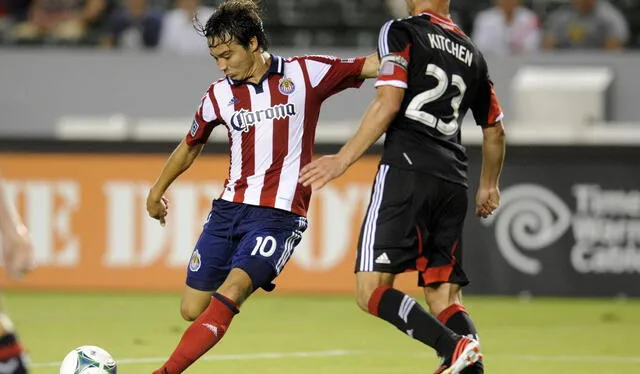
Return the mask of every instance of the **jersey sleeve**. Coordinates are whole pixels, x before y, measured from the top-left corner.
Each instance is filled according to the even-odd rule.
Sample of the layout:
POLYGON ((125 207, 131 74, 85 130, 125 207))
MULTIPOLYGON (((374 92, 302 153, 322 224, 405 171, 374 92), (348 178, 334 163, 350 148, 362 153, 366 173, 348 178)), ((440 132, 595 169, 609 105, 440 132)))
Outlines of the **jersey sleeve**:
POLYGON ((219 108, 213 92, 213 84, 204 95, 196 112, 190 129, 186 136, 186 143, 191 146, 204 143, 207 141, 213 129, 222 122, 219 117, 219 108))
POLYGON ((409 32, 401 22, 393 20, 386 23, 380 30, 378 45, 378 52, 380 59, 380 70, 375 87, 384 86, 392 86, 406 89, 408 86, 409 67, 412 41, 409 32))
POLYGON ((504 115, 500 104, 488 72, 488 68, 485 60, 483 56, 481 56, 480 61, 479 83, 478 90, 472 103, 471 104, 471 109, 473 113, 476 124, 483 127, 492 126, 503 119, 504 115))
POLYGON ((309 77, 310 84, 318 96, 323 100, 348 88, 359 88, 365 80, 360 77, 365 61, 364 57, 345 59, 329 56, 304 56, 304 61, 309 77))

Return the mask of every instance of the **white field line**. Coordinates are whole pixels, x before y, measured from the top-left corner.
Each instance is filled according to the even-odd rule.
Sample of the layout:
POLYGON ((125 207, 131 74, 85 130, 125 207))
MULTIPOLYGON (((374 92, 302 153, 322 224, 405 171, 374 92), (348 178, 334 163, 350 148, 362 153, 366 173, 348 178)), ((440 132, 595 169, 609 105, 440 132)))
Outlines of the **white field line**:
POLYGON ((489 359, 494 358, 498 360, 503 359, 542 362, 540 361, 549 362, 580 362, 603 363, 621 364, 632 363, 640 363, 640 357, 626 356, 583 356, 561 355, 528 355, 524 354, 522 355, 487 355, 489 359))
MULTIPOLYGON (((502 360, 517 361, 542 362, 582 362, 599 363, 622 364, 640 363, 640 356, 604 356, 568 355, 554 355, 512 354, 485 354, 486 359, 489 360, 504 361, 502 360)), ((422 353, 414 355, 416 357, 435 357, 435 354, 422 353)))
MULTIPOLYGON (((255 354, 210 355, 201 357, 198 361, 223 361, 236 360, 240 361, 247 360, 275 359, 298 358, 317 358, 347 356, 361 354, 366 352, 361 351, 343 350, 330 350, 328 351, 302 352, 259 353, 255 354)), ((118 365, 140 364, 153 363, 164 363, 168 357, 151 357, 147 358, 126 358, 117 360, 118 365)), ((59 366, 61 362, 49 362, 37 363, 30 363, 32 368, 45 367, 54 367, 59 366)))
MULTIPOLYGON (((212 355, 202 357, 198 361, 226 361, 235 360, 240 361, 274 359, 301 358, 318 358, 348 356, 367 354, 384 355, 390 353, 386 352, 382 352, 347 350, 331 350, 327 351, 303 352, 283 352, 248 354, 212 355)), ((640 357, 626 356, 583 356, 561 355, 514 355, 490 354, 486 356, 488 360, 515 360, 535 362, 583 362, 600 363, 621 364, 640 363, 640 357)), ((162 363, 166 361, 167 357, 149 357, 147 358, 127 358, 118 360, 118 365, 129 365, 153 363, 162 363)), ((56 367, 60 365, 60 362, 46 362, 42 363, 32 363, 31 367, 37 368, 48 367, 56 367)), ((420 357, 424 357, 428 355, 422 353, 411 356, 420 357)))

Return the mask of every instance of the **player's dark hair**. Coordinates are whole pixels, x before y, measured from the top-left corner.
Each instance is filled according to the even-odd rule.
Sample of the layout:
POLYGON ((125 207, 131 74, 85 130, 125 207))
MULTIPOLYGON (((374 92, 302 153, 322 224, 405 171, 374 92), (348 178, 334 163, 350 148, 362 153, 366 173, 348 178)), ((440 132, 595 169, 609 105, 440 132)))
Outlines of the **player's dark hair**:
POLYGON ((202 35, 206 37, 211 37, 223 43, 229 43, 235 39, 238 43, 247 48, 249 45, 251 38, 256 37, 257 41, 259 47, 266 51, 268 48, 268 40, 264 29, 259 5, 259 1, 245 0, 227 0, 216 8, 215 12, 208 20, 204 26, 195 18, 195 29, 202 35))

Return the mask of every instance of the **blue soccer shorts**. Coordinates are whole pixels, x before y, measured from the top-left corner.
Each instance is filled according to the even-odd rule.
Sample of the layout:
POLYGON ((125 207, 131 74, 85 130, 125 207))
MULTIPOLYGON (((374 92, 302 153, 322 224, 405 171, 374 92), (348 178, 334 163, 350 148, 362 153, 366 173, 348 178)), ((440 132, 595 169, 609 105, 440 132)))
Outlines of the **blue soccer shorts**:
POLYGON ((273 281, 282 270, 293 253, 307 227, 307 218, 286 211, 277 209, 230 202, 218 199, 213 202, 212 209, 204 225, 189 262, 186 283, 189 287, 204 291, 214 291, 223 283, 232 268, 243 269, 251 278, 254 290, 260 288, 270 291, 274 289, 273 281))

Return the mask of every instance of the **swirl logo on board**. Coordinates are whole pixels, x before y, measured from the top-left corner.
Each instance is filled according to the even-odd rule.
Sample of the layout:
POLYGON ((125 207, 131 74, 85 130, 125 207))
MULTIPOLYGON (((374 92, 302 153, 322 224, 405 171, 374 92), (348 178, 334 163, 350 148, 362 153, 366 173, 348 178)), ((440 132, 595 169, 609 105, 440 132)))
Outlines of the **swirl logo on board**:
POLYGON ((528 184, 512 186, 501 193, 501 206, 496 214, 482 221, 486 225, 494 225, 497 245, 500 251, 509 264, 521 272, 532 275, 538 274, 542 269, 542 263, 530 254, 547 247, 561 237, 571 225, 572 217, 571 211, 563 201, 552 192, 545 188, 538 185, 528 184))

